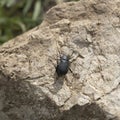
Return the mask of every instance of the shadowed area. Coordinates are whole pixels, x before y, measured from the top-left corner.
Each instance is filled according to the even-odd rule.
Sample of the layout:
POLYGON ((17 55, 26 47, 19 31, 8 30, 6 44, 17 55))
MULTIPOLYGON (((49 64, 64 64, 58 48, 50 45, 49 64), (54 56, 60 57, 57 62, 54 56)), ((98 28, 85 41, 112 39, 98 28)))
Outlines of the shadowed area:
POLYGON ((62 116, 61 120, 107 120, 107 118, 104 112, 97 104, 93 103, 92 104, 83 106, 76 105, 71 108, 70 110, 66 111, 63 112, 63 116, 62 116))

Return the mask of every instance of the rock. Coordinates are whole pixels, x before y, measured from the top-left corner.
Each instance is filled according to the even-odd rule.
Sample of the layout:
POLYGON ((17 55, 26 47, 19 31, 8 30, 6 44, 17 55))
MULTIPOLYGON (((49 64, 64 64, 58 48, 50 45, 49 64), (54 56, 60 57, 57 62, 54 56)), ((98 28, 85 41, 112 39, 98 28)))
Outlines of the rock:
POLYGON ((120 21, 120 4, 119 0, 105 0, 107 1, 99 0, 81 0, 77 2, 64 3, 54 7, 47 12, 43 23, 39 26, 11 40, 0 47, 0 115, 2 119, 9 120, 120 120, 120 53, 120 21), (71 61, 70 69, 66 76, 58 78, 55 72, 56 71, 55 67, 61 54, 66 54, 70 56, 70 63, 71 61))

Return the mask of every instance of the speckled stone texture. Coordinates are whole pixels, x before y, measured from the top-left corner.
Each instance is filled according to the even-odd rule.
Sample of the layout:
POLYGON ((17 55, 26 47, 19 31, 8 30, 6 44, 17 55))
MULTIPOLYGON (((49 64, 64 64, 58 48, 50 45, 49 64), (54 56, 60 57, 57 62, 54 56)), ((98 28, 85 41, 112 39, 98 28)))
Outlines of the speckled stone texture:
POLYGON ((77 2, 64 3, 54 7, 47 12, 44 20, 41 25, 11 40, 0 47, 0 120, 120 120, 120 0, 81 0, 77 2), (55 67, 59 59, 61 54, 70 55, 70 69, 66 75, 62 77, 57 77, 55 67))

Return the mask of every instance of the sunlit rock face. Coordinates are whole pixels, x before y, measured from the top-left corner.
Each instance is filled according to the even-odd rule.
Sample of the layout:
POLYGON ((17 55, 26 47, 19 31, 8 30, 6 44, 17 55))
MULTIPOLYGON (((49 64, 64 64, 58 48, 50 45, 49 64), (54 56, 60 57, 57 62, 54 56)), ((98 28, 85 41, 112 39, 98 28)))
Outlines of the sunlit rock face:
POLYGON ((120 50, 120 0, 81 0, 77 2, 64 3, 54 7, 47 12, 44 20, 41 25, 11 40, 0 47, 0 119, 3 120, 120 120, 120 50), (68 55, 70 63, 69 70, 65 76, 57 76, 56 71, 56 67, 59 62, 61 55, 68 55))

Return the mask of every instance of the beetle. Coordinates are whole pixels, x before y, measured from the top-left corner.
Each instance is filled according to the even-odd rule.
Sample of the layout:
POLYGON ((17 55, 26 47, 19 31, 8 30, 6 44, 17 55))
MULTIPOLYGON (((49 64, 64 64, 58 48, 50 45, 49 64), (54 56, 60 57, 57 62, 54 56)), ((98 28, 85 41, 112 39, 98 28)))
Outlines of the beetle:
POLYGON ((57 75, 60 76, 66 75, 69 69, 70 64, 69 60, 69 56, 65 55, 63 55, 60 57, 60 61, 57 65, 56 70, 57 75))

